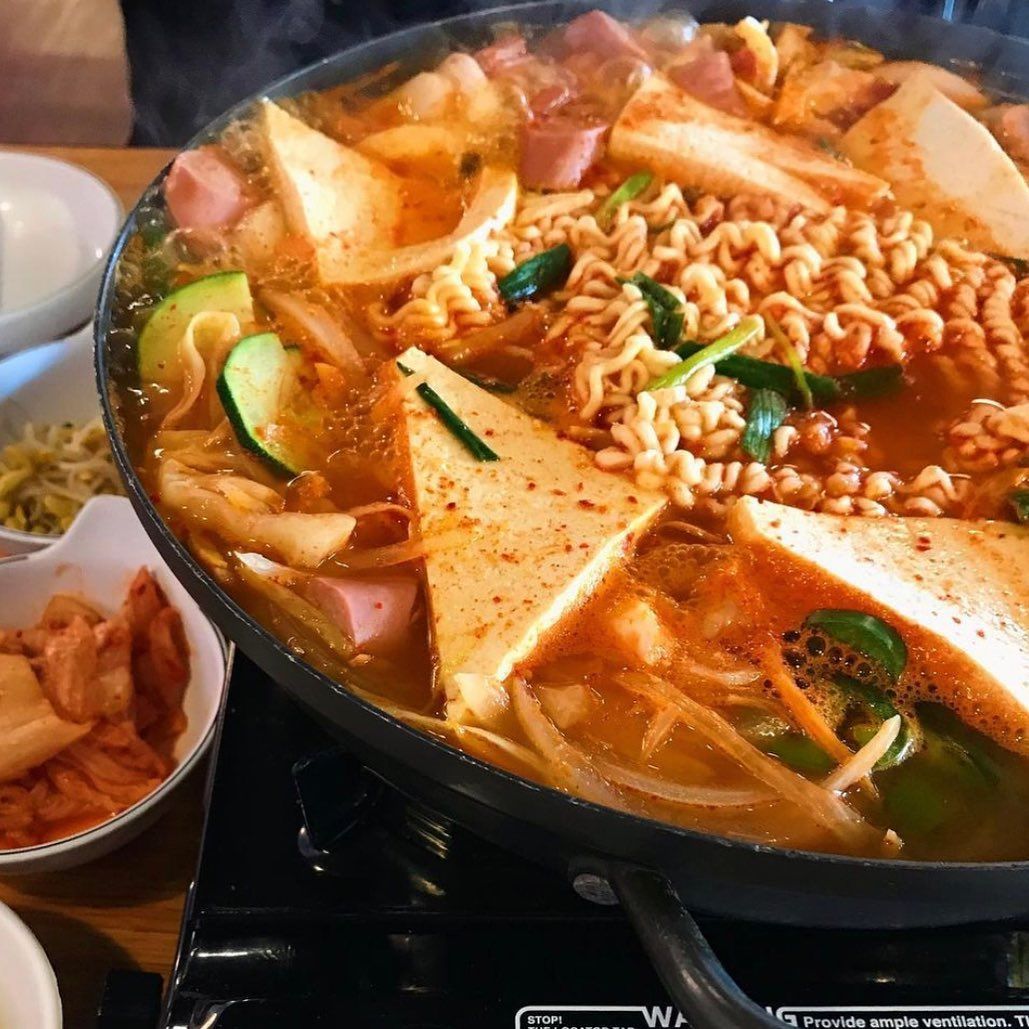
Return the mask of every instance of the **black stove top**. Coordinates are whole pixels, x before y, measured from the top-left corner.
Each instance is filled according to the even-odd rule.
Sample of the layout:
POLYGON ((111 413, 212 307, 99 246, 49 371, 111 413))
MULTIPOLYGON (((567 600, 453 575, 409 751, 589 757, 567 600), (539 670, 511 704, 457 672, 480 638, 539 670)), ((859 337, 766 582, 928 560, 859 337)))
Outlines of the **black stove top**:
MULTIPOLYGON (((631 1028, 685 1025, 679 1019, 620 912, 585 901, 557 874, 488 845, 405 800, 362 768, 257 668, 238 656, 211 785, 201 862, 187 911, 162 1026, 213 1029, 332 1026, 356 1029, 490 1029, 494 1027, 631 1028)), ((749 994, 793 1024, 814 1029, 1029 1028, 1029 933, 986 928, 911 933, 870 933, 793 930, 710 919, 703 926, 716 951, 749 994)))

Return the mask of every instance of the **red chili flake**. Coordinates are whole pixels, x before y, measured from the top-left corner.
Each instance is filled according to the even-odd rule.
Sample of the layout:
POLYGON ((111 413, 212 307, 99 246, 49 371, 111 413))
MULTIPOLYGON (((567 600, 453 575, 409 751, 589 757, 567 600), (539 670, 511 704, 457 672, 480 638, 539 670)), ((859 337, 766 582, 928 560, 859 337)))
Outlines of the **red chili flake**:
POLYGON ((985 635, 986 635, 984 630, 980 628, 976 631, 976 635, 980 638, 985 639, 985 635))
POLYGON ((932 545, 932 542, 930 537, 926 535, 921 535, 917 538, 916 545, 916 549, 920 552, 925 552, 931 549, 932 545))
POLYGON ((534 481, 530 481, 527 485, 527 487, 530 491, 536 489, 537 485, 534 481))
POLYGON ((572 544, 571 543, 567 543, 564 548, 565 552, 568 553, 572 552, 574 548, 572 544))
POLYGON ((375 602, 374 606, 376 610, 381 610, 384 606, 383 602, 375 602))
POLYGON ((457 506, 456 502, 451 501, 446 504, 446 510, 456 510, 457 506))
POLYGON ((627 498, 627 502, 631 504, 638 504, 638 498, 634 495, 629 495, 627 498))
POLYGON ((585 509, 592 509, 596 505, 591 501, 584 499, 577 501, 578 506, 585 509))
POLYGON ((497 595, 492 598, 492 601, 496 604, 497 604, 501 603, 502 599, 499 595, 497 595))

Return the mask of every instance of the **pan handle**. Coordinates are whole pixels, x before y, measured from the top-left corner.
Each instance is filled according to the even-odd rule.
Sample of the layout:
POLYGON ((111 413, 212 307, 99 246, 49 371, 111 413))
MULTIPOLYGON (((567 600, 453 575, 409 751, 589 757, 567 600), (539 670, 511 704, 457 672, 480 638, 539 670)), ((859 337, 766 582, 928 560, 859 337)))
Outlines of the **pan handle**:
POLYGON ((782 1029, 784 1024, 751 1000, 728 974, 668 880, 652 870, 621 864, 608 867, 605 875, 665 987, 693 1029, 782 1029))

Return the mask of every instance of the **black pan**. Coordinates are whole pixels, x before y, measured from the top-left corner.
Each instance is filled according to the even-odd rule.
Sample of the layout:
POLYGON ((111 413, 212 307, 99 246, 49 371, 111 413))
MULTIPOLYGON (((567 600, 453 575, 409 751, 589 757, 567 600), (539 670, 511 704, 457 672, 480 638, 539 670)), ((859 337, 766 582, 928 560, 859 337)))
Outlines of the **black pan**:
MULTIPOLYGON (((122 429, 122 397, 131 384, 131 345, 115 301, 117 264, 142 208, 159 203, 161 174, 129 217, 115 245, 100 292, 96 322, 96 370, 103 411, 117 463, 142 523, 168 564, 208 615, 261 667, 338 736, 365 763, 399 789, 487 839, 555 868, 584 894, 601 903, 621 902, 674 998, 696 1027, 781 1024, 742 996, 722 970, 687 912, 692 909, 739 918, 802 925, 850 928, 898 928, 1004 920, 1029 915, 1029 863, 949 864, 861 859, 778 849, 675 827, 597 806, 494 768, 398 722, 306 664, 235 603, 200 566, 164 524, 132 468, 122 429)), ((1014 93, 1029 93, 1029 42, 919 16, 803 0, 707 0, 691 8, 701 20, 735 20, 747 14, 794 20, 858 39, 897 55, 971 60, 987 70, 987 83, 1014 93)), ((516 18, 544 26, 559 23, 597 3, 547 2, 483 12, 406 30, 356 47, 275 83, 261 95, 279 97, 331 86, 397 60, 407 75, 441 56, 455 41, 471 47, 486 39, 489 26, 516 18)), ((190 146, 214 136, 249 106, 249 100, 210 125, 190 146)), ((656 11, 638 6, 616 12, 633 18, 656 11)))

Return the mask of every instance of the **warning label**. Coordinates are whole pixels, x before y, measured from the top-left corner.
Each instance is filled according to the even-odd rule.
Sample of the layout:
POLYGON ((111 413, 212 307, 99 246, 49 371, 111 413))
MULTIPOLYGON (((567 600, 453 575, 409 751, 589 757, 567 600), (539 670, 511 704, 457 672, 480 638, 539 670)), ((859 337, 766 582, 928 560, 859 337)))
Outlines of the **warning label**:
POLYGON ((999 1007, 961 1006, 913 1007, 779 1007, 772 1013, 786 1024, 803 1029, 1029 1029, 1029 1006, 999 1007))
MULTIPOLYGON (((997 1006, 825 1007, 796 1007, 782 1006, 768 1011, 786 1025, 806 1029, 1029 1029, 1029 1006, 997 1006)), ((515 1029, 673 1029, 690 1026, 690 1022, 675 1007, 637 1005, 615 1006, 538 1006, 524 1006, 515 1017, 515 1029)))

